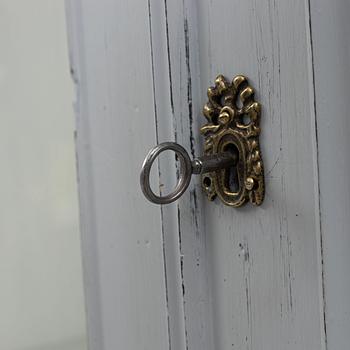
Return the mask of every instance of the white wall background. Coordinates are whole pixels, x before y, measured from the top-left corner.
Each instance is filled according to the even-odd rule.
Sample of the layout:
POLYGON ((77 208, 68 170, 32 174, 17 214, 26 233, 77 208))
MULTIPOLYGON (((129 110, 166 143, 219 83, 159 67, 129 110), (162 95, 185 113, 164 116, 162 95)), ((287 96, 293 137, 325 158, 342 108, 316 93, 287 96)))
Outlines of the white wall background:
POLYGON ((82 281, 73 131, 74 121, 72 106, 74 99, 74 89, 69 73, 64 5, 64 0, 0 0, 0 162, 0 350, 77 350, 86 349, 85 338, 85 320, 82 281))

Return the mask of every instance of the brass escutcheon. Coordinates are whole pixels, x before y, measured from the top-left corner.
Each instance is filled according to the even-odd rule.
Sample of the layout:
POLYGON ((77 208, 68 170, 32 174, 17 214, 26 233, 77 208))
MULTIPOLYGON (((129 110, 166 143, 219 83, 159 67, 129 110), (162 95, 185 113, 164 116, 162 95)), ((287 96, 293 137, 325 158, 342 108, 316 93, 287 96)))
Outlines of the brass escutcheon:
POLYGON ((204 152, 206 156, 230 151, 236 152, 238 159, 235 166, 202 175, 202 186, 210 201, 217 196, 227 205, 238 208, 248 201, 255 205, 259 205, 263 202, 265 189, 263 164, 259 142, 260 128, 261 105, 254 100, 254 90, 248 83, 248 79, 242 75, 237 75, 230 83, 221 74, 215 80, 215 86, 209 88, 207 92, 208 100, 203 109, 203 113, 208 122, 199 129, 205 138, 204 152))

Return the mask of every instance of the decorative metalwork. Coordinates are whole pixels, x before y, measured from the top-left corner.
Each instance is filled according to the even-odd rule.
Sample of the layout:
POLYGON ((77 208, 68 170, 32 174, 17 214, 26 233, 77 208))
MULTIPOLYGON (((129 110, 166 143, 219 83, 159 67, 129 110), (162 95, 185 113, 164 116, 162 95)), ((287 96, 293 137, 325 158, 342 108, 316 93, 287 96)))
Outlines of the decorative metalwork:
POLYGON ((254 90, 248 83, 247 78, 242 75, 235 76, 231 83, 220 74, 215 81, 215 86, 208 89, 207 95, 209 100, 204 107, 203 113, 208 122, 199 129, 205 138, 204 154, 208 156, 225 152, 231 152, 238 155, 237 163, 233 167, 221 169, 202 175, 202 186, 209 199, 213 200, 217 195, 227 206, 239 207, 248 201, 255 205, 260 205, 264 198, 264 176, 263 163, 259 144, 261 105, 254 100, 254 90))

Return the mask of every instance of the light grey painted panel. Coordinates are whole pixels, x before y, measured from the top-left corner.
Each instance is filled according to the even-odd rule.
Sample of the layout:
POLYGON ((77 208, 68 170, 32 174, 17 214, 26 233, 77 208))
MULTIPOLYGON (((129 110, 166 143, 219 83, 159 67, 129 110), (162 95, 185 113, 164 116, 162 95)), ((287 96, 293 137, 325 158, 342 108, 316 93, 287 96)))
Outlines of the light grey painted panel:
POLYGON ((350 321, 350 276, 349 272, 350 260, 350 183, 349 179, 350 169, 349 157, 350 147, 350 121, 348 108, 350 72, 350 26, 349 22, 350 2, 345 0, 328 1, 324 0, 318 1, 311 0, 311 17, 315 83, 316 108, 318 139, 318 148, 320 187, 320 200, 323 248, 323 258, 327 340, 328 350, 345 349, 349 348, 350 321))
POLYGON ((145 151, 155 144, 155 117, 152 70, 149 11, 147 2, 131 1, 67 1, 72 70, 77 90, 77 143, 82 232, 89 339, 90 350, 131 349, 165 350, 168 346, 167 308, 166 301, 160 209, 146 202, 139 188, 139 173, 145 151))
POLYGON ((223 206, 220 202, 210 203, 204 202, 204 222, 211 269, 212 299, 215 349, 322 349, 325 345, 321 296, 320 232, 319 227, 317 158, 315 136, 315 120, 313 104, 313 87, 309 32, 308 7, 305 1, 282 2, 270 1, 230 1, 221 0, 213 1, 198 1, 198 24, 201 89, 201 106, 206 100, 205 91, 217 74, 222 73, 229 78, 240 73, 247 75, 257 92, 256 97, 263 105, 261 141, 266 179, 266 200, 259 209, 248 206, 237 210, 223 206))

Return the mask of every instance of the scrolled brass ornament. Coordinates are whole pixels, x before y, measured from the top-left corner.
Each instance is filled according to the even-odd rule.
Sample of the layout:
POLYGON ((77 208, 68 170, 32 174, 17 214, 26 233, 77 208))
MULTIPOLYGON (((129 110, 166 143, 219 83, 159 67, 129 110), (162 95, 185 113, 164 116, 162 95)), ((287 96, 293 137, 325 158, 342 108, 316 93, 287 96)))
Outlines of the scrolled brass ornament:
POLYGON ((203 109, 203 113, 208 122, 199 129, 205 138, 204 152, 207 156, 229 151, 237 153, 238 159, 235 167, 221 169, 202 175, 202 186, 210 201, 217 196, 228 206, 239 207, 248 201, 255 205, 260 205, 264 198, 265 187, 264 182, 264 170, 259 143, 260 127, 261 105, 254 100, 254 91, 245 76, 241 75, 236 76, 230 83, 220 74, 215 80, 215 86, 209 88, 207 94, 208 100, 203 109), (231 183, 235 182, 235 189, 231 183))

